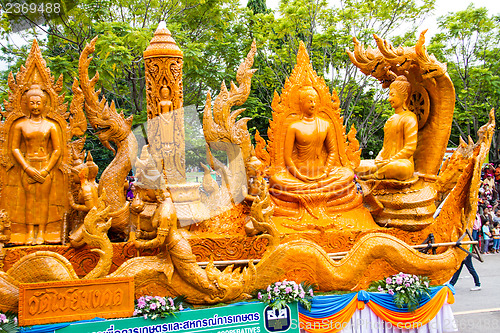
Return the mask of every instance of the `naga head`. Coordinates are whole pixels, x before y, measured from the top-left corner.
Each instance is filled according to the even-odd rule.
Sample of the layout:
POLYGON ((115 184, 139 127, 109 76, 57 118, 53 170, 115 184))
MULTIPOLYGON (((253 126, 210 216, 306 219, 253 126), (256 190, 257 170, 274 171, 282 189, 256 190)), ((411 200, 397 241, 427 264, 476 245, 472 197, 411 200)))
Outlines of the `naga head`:
POLYGON ((99 79, 98 71, 93 78, 89 80, 88 69, 89 65, 93 57, 88 56, 95 51, 96 37, 89 44, 87 44, 80 57, 79 64, 79 72, 80 82, 85 98, 85 104, 86 114, 90 124, 96 132, 96 134, 104 146, 114 152, 116 151, 110 144, 111 141, 117 144, 127 138, 131 131, 133 116, 125 118, 124 114, 116 111, 114 102, 108 104, 105 98, 99 99, 100 90, 95 91, 94 87, 99 79))
POLYGON ((256 276, 256 269, 251 260, 248 266, 242 269, 240 268, 233 269, 233 265, 226 267, 222 272, 214 266, 212 261, 208 264, 205 270, 209 280, 215 287, 216 292, 208 296, 207 302, 213 303, 213 301, 226 302, 233 300, 249 298, 256 276))
POLYGON ((100 103, 102 105, 102 112, 92 112, 92 110, 87 110, 87 116, 91 125, 96 132, 95 133, 104 146, 114 152, 115 152, 114 148, 110 146, 110 141, 116 144, 126 139, 129 134, 131 134, 131 129, 133 116, 125 118, 123 113, 118 113, 113 102, 109 105, 107 104, 105 99, 100 103))

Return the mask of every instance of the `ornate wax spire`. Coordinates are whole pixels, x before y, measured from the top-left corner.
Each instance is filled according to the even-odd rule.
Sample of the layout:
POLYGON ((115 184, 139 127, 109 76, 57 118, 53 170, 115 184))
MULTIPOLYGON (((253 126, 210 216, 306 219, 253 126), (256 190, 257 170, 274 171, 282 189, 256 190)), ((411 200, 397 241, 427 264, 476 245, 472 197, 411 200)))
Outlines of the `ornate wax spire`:
POLYGON ((183 95, 182 90, 182 52, 176 44, 164 21, 160 23, 144 54, 147 94, 148 131, 149 151, 158 168, 165 176, 167 183, 172 184, 185 183, 185 159, 183 95))
POLYGON ((150 43, 150 44, 144 52, 143 55, 145 59, 151 57, 168 56, 183 57, 183 53, 177 45, 174 39, 172 38, 171 33, 167 28, 165 22, 161 21, 158 26, 150 43))

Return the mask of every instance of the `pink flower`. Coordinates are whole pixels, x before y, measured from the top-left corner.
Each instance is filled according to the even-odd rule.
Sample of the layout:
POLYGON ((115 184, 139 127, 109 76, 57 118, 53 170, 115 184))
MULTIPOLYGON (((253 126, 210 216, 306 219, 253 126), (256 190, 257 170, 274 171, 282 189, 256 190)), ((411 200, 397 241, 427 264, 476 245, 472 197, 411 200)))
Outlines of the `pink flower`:
POLYGON ((406 287, 410 287, 410 283, 406 283, 405 285, 406 287))
POLYGON ((402 285, 403 280, 400 276, 396 276, 396 281, 395 282, 400 285, 401 283, 402 285))
POLYGON ((174 306, 174 302, 172 298, 169 297, 168 300, 170 304, 170 306, 174 307, 172 306, 174 306))
POLYGON ((260 300, 262 299, 262 295, 261 292, 258 292, 257 298, 260 300))
POLYGON ((144 298, 140 297, 142 298, 139 298, 137 307, 141 309, 144 308, 146 306, 146 302, 145 302, 144 298))
POLYGON ((5 314, 1 313, 0 314, 0 321, 3 323, 7 323, 8 321, 8 320, 5 314))
POLYGON ((312 298, 314 296, 314 292, 313 289, 311 289, 310 288, 309 293, 312 298))
POLYGON ((153 299, 153 297, 151 296, 146 296, 145 299, 147 301, 149 301, 153 299))
POLYGON ((137 316, 139 313, 136 309, 135 311, 134 309, 133 316, 137 316))
POLYGON ((145 319, 147 319, 147 314, 144 314, 143 317, 145 319))
POLYGON ((299 295, 299 296, 302 300, 305 296, 305 292, 303 290, 299 295))
POLYGON ((390 295, 394 295, 394 291, 391 289, 389 289, 388 292, 390 295))
POLYGON ((183 309, 183 307, 181 303, 179 306, 179 311, 182 311, 183 309))
POLYGON ((151 303, 150 305, 150 309, 153 310, 155 310, 157 308, 157 304, 155 303, 151 303))
POLYGON ((392 283, 392 279, 388 277, 387 279, 386 277, 386 282, 387 284, 391 284, 392 283))
POLYGON ((424 283, 426 287, 429 287, 429 284, 426 280, 424 283))
POLYGON ((276 282, 275 285, 277 286, 279 286, 283 283, 279 282, 276 282))
POLYGON ((271 299, 271 294, 268 294, 268 299, 271 299))
POLYGON ((380 286, 378 286, 378 290, 379 292, 383 292, 383 288, 380 286))
POLYGON ((292 292, 292 288, 290 287, 286 287, 285 289, 285 293, 287 293, 287 294, 292 292))
POLYGON ((274 292, 277 293, 279 292, 279 289, 276 285, 274 288, 274 292))
POLYGON ((164 297, 160 297, 159 301, 162 306, 165 306, 166 305, 166 301, 164 297))

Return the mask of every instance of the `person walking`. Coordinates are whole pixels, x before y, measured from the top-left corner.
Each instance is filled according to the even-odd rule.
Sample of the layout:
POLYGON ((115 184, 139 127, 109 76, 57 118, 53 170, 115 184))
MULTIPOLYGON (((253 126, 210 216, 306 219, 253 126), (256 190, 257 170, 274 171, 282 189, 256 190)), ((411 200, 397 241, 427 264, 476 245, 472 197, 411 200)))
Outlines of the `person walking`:
POLYGON ((462 269, 464 265, 466 266, 469 272, 472 276, 474 280, 475 286, 470 289, 472 291, 477 291, 481 290, 481 285, 478 274, 477 273, 473 265, 472 260, 472 256, 470 253, 462 262, 459 268, 455 273, 451 279, 449 283, 454 286, 456 283, 460 275, 462 269))

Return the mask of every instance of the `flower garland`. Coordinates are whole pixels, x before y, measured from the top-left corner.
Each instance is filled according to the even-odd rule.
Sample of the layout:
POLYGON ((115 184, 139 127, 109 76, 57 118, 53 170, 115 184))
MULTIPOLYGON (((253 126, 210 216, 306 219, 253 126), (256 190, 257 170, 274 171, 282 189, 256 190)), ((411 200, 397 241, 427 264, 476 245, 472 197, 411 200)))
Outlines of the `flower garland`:
POLYGON ((281 309, 288 303, 299 302, 305 309, 310 310, 312 299, 314 295, 314 286, 305 283, 297 284, 296 282, 285 280, 281 282, 276 282, 268 286, 267 289, 258 291, 257 295, 257 299, 269 305, 274 309, 281 309))
POLYGON ((148 318, 152 319, 163 318, 170 315, 174 315, 175 312, 180 311, 184 309, 182 302, 184 301, 185 297, 177 297, 173 300, 171 297, 149 296, 143 296, 135 301, 135 309, 133 315, 136 316, 143 316, 145 320, 148 318))
POLYGON ((430 282, 428 277, 406 274, 401 272, 397 274, 371 283, 368 291, 377 292, 384 292, 393 295, 393 301, 398 308, 402 308, 406 306, 410 312, 415 311, 418 307, 421 300, 424 296, 430 297, 429 281, 430 282))

